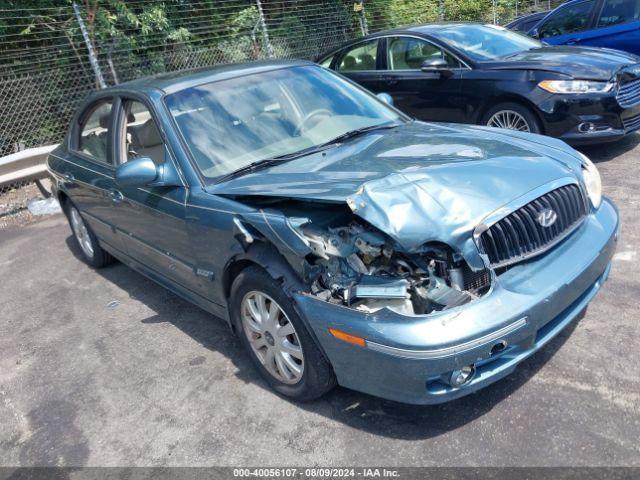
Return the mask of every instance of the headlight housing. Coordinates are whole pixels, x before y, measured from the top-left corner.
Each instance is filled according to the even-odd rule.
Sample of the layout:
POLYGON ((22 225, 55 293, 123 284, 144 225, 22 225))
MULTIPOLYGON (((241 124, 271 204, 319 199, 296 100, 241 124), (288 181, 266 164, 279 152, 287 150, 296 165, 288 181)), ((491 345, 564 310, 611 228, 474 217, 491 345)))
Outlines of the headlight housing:
POLYGON ((581 153, 580 154, 583 160, 583 165, 582 172, 586 190, 592 204, 594 208, 598 208, 600 206, 602 198, 602 187, 600 175, 596 167, 588 157, 581 153))
POLYGON ((605 93, 611 91, 614 85, 613 83, 609 82, 596 81, 578 80, 545 80, 538 83, 538 86, 544 90, 551 93, 564 94, 600 93, 605 93))

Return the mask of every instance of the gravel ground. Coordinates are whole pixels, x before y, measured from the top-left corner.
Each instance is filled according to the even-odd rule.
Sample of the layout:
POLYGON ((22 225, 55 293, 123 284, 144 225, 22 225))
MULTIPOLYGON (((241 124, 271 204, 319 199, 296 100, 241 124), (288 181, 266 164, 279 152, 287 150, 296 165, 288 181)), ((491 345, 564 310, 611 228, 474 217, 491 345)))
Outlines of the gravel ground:
MULTIPOLYGON (((41 219, 41 217, 35 216, 30 213, 28 209, 28 205, 31 200, 40 199, 44 198, 42 194, 34 182, 30 182, 25 185, 15 188, 10 188, 6 187, 0 188, 0 231, 8 228, 27 225, 41 219)), ((50 186, 49 178, 42 181, 45 188, 49 190, 50 186)))
POLYGON ((0 229, 0 274, 3 281, 0 299, 0 465, 128 466, 167 465, 290 465, 485 466, 581 466, 640 465, 640 380, 637 375, 640 353, 638 252, 640 244, 640 134, 619 143, 584 150, 600 167, 606 193, 618 203, 623 221, 622 234, 610 279, 584 316, 524 364, 512 375, 474 395, 441 406, 419 407, 397 404, 339 388, 317 402, 296 405, 273 394, 255 372, 224 323, 189 304, 120 264, 95 272, 81 262, 64 218, 59 215, 19 228, 0 229))

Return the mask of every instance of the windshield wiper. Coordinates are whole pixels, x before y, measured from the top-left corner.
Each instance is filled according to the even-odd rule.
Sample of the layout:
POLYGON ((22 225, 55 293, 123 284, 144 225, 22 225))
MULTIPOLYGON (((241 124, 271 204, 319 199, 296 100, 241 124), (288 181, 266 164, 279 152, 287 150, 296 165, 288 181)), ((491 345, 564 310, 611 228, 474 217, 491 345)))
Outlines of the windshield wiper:
POLYGON ((401 125, 401 123, 386 123, 364 127, 352 130, 338 136, 322 144, 321 146, 328 146, 343 142, 347 140, 355 137, 375 130, 384 129, 389 129, 397 127, 401 125))
POLYGON ((220 183, 230 179, 250 173, 279 163, 284 162, 322 151, 353 137, 372 131, 380 129, 387 129, 394 128, 401 125, 401 123, 390 123, 375 125, 352 130, 336 137, 327 142, 292 153, 280 155, 275 157, 255 161, 238 169, 217 178, 214 182, 220 183))
POLYGON ((327 144, 320 145, 314 146, 293 153, 285 154, 265 159, 255 161, 229 173, 218 177, 215 181, 216 183, 220 183, 229 179, 244 175, 273 165, 291 160, 327 149, 331 145, 327 144))
POLYGON ((274 159, 265 159, 261 160, 255 161, 249 164, 239 168, 227 174, 221 176, 216 179, 216 183, 219 183, 235 177, 250 173, 277 163, 281 160, 274 159))

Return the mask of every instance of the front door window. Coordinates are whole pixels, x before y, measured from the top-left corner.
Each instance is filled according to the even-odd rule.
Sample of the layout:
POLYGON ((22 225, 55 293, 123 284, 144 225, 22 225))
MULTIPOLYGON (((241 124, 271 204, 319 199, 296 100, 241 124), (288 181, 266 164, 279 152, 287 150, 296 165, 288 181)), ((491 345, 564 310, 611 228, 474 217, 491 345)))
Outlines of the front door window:
POLYGON ((595 2, 594 0, 583 1, 561 9, 554 14, 540 27, 539 32, 540 38, 553 37, 582 31, 588 28, 591 15, 590 14, 595 2))
POLYGON ((127 117, 125 130, 124 161, 128 161, 140 157, 147 157, 152 159, 157 166, 165 162, 165 150, 162 138, 158 129, 147 107, 142 103, 135 101, 130 101, 126 107, 127 117))
POLYGON ((393 38, 389 38, 387 44, 387 61, 389 70, 419 70, 422 65, 426 60, 437 59, 445 59, 450 68, 459 68, 459 62, 441 49, 424 40, 410 37, 397 37, 393 38))

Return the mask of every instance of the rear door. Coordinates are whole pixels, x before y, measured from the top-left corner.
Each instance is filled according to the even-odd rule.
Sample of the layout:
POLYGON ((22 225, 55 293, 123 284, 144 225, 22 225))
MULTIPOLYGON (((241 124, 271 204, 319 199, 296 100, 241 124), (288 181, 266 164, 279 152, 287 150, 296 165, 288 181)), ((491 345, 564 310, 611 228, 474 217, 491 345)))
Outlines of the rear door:
POLYGON ((379 39, 372 39, 358 43, 347 48, 338 54, 335 60, 334 69, 340 73, 361 85, 367 89, 375 93, 380 93, 380 78, 378 69, 379 63, 379 39))
POLYGON ((422 120, 460 122, 464 121, 466 106, 461 96, 462 86, 462 74, 466 67, 455 57, 427 40, 412 36, 399 35, 385 38, 382 45, 383 49, 382 67, 380 73, 381 90, 391 95, 397 108, 414 117, 422 120), (420 67, 424 61, 431 59, 445 59, 450 70, 444 74, 437 72, 423 72, 420 67))
POLYGON ((116 189, 114 177, 115 171, 112 154, 113 142, 113 113, 119 103, 112 97, 103 97, 90 104, 79 117, 70 134, 70 147, 65 159, 61 164, 60 171, 63 176, 64 188, 102 244, 106 244, 113 249, 124 251, 124 246, 121 235, 116 226, 120 209, 114 199, 116 189))
POLYGON ((594 16, 597 4, 596 0, 584 0, 559 7, 541 22, 534 30, 535 36, 550 44, 559 45, 563 44, 572 45, 580 45, 585 36, 585 32, 591 29, 593 24, 594 16))
POLYGON ((610 48, 640 54, 640 0, 604 0, 597 10, 594 29, 584 32, 580 44, 584 45, 610 48))

